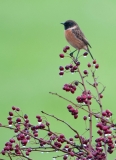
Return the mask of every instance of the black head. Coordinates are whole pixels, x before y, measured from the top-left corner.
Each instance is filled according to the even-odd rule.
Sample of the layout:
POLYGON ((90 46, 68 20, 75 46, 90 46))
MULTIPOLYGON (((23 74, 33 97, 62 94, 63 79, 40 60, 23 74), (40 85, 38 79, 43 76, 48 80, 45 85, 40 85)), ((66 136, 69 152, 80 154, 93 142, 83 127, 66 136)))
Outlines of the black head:
POLYGON ((67 20, 66 22, 60 24, 63 24, 65 29, 66 30, 77 25, 77 23, 75 21, 71 20, 67 20))

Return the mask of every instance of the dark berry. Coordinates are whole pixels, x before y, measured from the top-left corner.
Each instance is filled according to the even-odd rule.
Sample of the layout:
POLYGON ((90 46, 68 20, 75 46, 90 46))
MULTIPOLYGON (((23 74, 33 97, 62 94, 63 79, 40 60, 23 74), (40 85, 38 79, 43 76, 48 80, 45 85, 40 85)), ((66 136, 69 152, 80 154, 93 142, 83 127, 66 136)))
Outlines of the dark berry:
POLYGON ((66 46, 63 50, 64 53, 68 52, 67 51, 66 46))
POLYGON ((100 96, 98 97, 103 98, 103 95, 101 94, 98 95, 100 96))
POLYGON ((83 56, 87 56, 88 54, 86 51, 83 55, 83 56))
POLYGON ((71 67, 68 65, 64 67, 66 68, 65 69, 67 70, 71 67))
POLYGON ((28 117, 28 115, 25 114, 24 117, 26 120, 28 117))
POLYGON ((20 108, 16 108, 16 111, 20 111, 20 108))
POLYGON ((93 64, 96 64, 96 60, 93 60, 93 64))
POLYGON ((13 106, 12 105, 12 110, 13 110, 17 109, 13 106))
POLYGON ((64 47, 68 50, 71 48, 68 46, 64 47))
POLYGON ((9 112, 9 115, 12 116, 13 116, 13 112, 9 112))
POLYGON ((62 71, 58 73, 60 74, 58 75, 64 75, 64 72, 62 71))
POLYGON ((86 75, 89 73, 87 72, 89 71, 85 70, 82 72, 86 75))
POLYGON ((79 60, 76 64, 76 66, 79 66, 80 64, 79 60))
POLYGON ((96 64, 95 67, 97 70, 99 68, 99 64, 96 64))
POLYGON ((83 119, 86 120, 87 120, 87 116, 84 116, 83 119))
POLYGON ((60 66, 59 69, 61 71, 65 70, 64 69, 64 67, 60 66))
POLYGON ((60 58, 64 58, 64 54, 60 54, 60 56, 59 54, 60 58))
POLYGON ((92 64, 88 63, 88 67, 91 67, 91 65, 92 64))
POLYGON ((77 87, 78 85, 78 81, 75 81, 74 83, 77 87))

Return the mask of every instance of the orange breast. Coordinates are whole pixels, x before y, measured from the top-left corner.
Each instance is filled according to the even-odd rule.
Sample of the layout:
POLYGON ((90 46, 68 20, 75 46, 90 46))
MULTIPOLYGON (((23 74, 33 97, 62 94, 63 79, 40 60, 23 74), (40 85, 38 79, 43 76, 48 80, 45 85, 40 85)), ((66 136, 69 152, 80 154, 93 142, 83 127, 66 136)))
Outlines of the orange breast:
POLYGON ((65 36, 67 41, 75 48, 79 50, 82 49, 86 49, 86 47, 84 43, 84 42, 77 38, 76 37, 69 28, 68 30, 65 30, 65 36))

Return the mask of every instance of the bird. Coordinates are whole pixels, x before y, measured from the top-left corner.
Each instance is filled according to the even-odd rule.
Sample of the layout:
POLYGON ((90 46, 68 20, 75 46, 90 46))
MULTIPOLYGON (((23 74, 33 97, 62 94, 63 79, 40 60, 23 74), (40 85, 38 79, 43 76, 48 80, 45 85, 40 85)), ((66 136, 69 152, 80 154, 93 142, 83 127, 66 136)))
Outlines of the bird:
POLYGON ((90 55, 92 59, 94 59, 89 49, 89 46, 91 49, 91 46, 85 36, 81 30, 79 26, 75 21, 71 20, 68 20, 63 23, 60 23, 64 25, 65 33, 65 37, 67 41, 68 41, 70 45, 74 47, 76 50, 70 53, 70 56, 72 56, 75 51, 78 50, 78 51, 77 58, 78 56, 78 55, 81 49, 83 49, 87 51, 90 55))

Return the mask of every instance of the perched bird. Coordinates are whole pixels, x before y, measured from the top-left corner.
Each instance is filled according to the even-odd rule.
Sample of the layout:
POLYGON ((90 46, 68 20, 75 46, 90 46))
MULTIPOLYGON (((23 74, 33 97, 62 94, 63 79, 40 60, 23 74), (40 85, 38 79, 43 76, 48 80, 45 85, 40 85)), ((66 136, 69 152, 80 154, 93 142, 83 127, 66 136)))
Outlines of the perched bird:
POLYGON ((83 49, 87 51, 91 55, 92 59, 94 59, 89 49, 89 47, 91 47, 89 43, 85 37, 83 33, 76 22, 72 20, 67 20, 66 22, 62 23, 60 23, 64 25, 65 32, 65 36, 66 40, 70 43, 69 44, 73 46, 76 50, 72 52, 71 53, 70 55, 72 56, 75 51, 78 50, 78 52, 77 57, 78 55, 80 50, 83 49))

